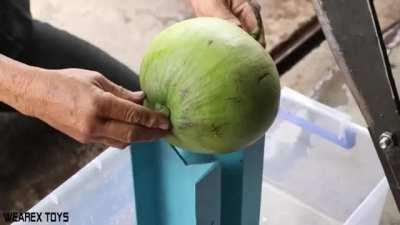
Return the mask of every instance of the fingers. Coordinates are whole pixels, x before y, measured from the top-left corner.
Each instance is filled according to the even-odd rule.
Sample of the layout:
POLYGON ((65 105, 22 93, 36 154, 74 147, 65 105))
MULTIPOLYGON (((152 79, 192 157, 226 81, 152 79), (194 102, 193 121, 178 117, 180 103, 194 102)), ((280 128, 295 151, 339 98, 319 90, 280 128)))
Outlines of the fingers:
POLYGON ((240 22, 236 16, 232 13, 225 0, 190 0, 193 9, 196 16, 211 17, 215 17, 222 18, 226 20, 230 21, 239 26, 240 26, 240 22))
POLYGON ((153 111, 145 107, 128 101, 120 98, 116 97, 109 93, 105 93, 101 102, 101 111, 100 109, 101 116, 107 119, 111 119, 123 122, 130 124, 134 124, 139 125, 150 128, 156 128, 164 130, 168 130, 170 127, 169 120, 162 113, 153 111))
POLYGON ((121 98, 140 104, 142 104, 145 97, 145 96, 144 92, 141 91, 133 92, 126 89, 121 86, 118 85, 105 78, 103 79, 101 79, 100 84, 104 91, 109 92, 121 98))
POLYGON ((130 99, 128 98, 125 99, 130 100, 138 104, 143 104, 143 102, 145 98, 145 93, 142 91, 133 92, 127 91, 130 92, 130 99))
POLYGON ((238 18, 241 24, 243 29, 250 34, 264 47, 265 47, 265 37, 262 19, 260 12, 261 7, 260 6, 256 1, 252 0, 249 1, 237 1, 241 3, 239 4, 233 4, 232 7, 233 14, 238 18))
POLYGON ((255 38, 264 48, 266 47, 265 36, 265 32, 261 14, 261 7, 259 3, 255 0, 250 0, 249 3, 252 9, 257 21, 257 28, 254 30, 257 31, 253 33, 255 38))
POLYGON ((121 87, 104 78, 96 80, 103 91, 105 91, 101 96, 99 101, 100 107, 100 115, 106 119, 112 119, 122 121, 128 123, 138 124, 146 127, 153 128, 157 128, 165 130, 168 130, 170 126, 169 121, 162 113, 153 111, 141 105, 144 101, 145 95, 142 91, 136 92, 132 92, 121 87))
POLYGON ((194 10, 196 16, 219 17, 229 21, 239 26, 254 37, 264 48, 265 46, 265 38, 262 20, 260 13, 260 5, 254 0, 190 0, 191 5, 194 10))

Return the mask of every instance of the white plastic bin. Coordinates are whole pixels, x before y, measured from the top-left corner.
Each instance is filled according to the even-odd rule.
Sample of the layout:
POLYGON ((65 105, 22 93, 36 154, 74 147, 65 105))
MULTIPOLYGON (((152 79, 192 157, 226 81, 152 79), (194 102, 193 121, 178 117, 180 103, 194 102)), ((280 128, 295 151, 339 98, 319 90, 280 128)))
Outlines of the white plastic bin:
POLYGON ((266 147, 264 169, 264 179, 261 218, 261 225, 336 225, 340 224, 351 225, 378 225, 381 213, 388 190, 388 186, 367 129, 351 122, 348 116, 303 96, 289 89, 283 89, 280 110, 277 120, 266 135, 266 147))
MULTIPOLYGON (((388 186, 366 129, 351 122, 347 116, 288 89, 283 89, 279 117, 266 135, 266 145, 261 216, 260 220, 262 225, 378 225, 383 206, 388 190, 388 186)), ((56 211, 69 212, 69 223, 50 223, 48 224, 91 225, 135 225, 135 211, 132 168, 129 151, 108 149, 32 208, 31 211, 40 212, 56 211)))

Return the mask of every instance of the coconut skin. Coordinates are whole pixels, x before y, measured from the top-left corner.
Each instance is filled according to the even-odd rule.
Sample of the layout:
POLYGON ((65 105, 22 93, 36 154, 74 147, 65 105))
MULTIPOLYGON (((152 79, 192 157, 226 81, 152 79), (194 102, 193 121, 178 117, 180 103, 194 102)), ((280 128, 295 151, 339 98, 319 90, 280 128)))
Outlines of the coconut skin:
POLYGON ((155 37, 143 59, 140 71, 140 78, 141 88, 147 95, 146 105, 150 108, 168 112, 172 127, 172 134, 166 138, 168 142, 183 149, 199 153, 217 154, 226 153, 241 149, 253 143, 260 138, 271 125, 276 116, 278 110, 280 94, 279 76, 274 62, 262 46, 243 30, 229 22, 220 19, 201 17, 180 22, 168 28, 155 37))

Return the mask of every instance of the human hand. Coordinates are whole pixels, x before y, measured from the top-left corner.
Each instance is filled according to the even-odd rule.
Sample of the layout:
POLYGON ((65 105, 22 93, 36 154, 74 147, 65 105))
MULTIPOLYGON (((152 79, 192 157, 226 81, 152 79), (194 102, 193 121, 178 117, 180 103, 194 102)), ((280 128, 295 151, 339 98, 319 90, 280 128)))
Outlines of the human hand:
POLYGON ((19 104, 13 105, 22 113, 36 117, 44 121, 55 128, 72 137, 82 143, 99 143, 119 148, 124 148, 130 143, 136 141, 148 141, 162 137, 168 133, 169 125, 169 120, 160 113, 149 110, 141 105, 144 98, 143 92, 131 92, 113 83, 97 72, 79 69, 49 70, 38 69, 37 73, 41 75, 35 77, 26 89, 28 93, 24 94, 23 100, 19 104))
POLYGON ((225 19, 231 21, 241 27, 247 32, 253 36, 264 48, 265 46, 265 38, 263 25, 262 20, 260 13, 260 5, 254 0, 189 0, 195 12, 196 16, 205 17, 217 17, 225 19))

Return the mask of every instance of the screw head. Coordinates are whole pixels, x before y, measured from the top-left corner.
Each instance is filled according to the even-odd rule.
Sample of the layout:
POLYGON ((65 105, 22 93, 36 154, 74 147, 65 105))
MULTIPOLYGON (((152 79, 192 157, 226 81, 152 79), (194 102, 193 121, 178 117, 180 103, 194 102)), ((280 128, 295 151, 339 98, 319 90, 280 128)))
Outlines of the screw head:
POLYGON ((384 133, 380 135, 379 141, 379 145, 382 150, 385 150, 393 146, 394 143, 393 142, 392 134, 389 132, 384 132, 384 133))

